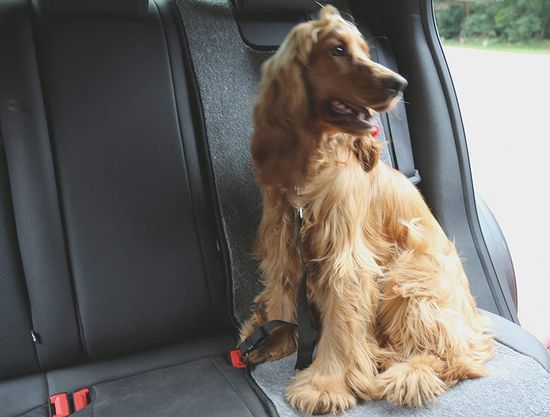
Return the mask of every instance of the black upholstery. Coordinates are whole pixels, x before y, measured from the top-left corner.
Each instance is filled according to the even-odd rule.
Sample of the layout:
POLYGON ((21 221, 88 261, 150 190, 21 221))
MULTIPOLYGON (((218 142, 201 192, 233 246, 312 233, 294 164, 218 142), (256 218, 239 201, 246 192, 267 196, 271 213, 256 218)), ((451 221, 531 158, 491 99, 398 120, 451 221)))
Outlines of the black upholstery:
POLYGON ((43 15, 50 16, 96 16, 133 17, 135 18, 144 16, 148 10, 149 0, 77 0, 32 0, 43 15))
MULTIPOLYGON (((32 374, 34 375, 25 376, 3 380, 0 380, 0 416, 5 417, 10 417, 23 415, 30 412, 31 415, 37 412, 45 404, 49 394, 46 376, 43 374, 32 374)), ((2 357, 3 362, 10 358, 2 357)))
MULTIPOLYGON (((0 0, 0 417, 44 417, 50 414, 46 402, 50 395, 91 386, 94 404, 75 416, 117 417, 198 415, 269 416, 269 404, 246 377, 245 372, 228 366, 223 354, 235 343, 227 284, 218 247, 218 233, 207 161, 203 154, 199 105, 189 98, 194 89, 193 70, 182 36, 182 22, 171 0, 0 0)), ((237 1, 241 11, 248 13, 269 12, 272 7, 283 13, 309 13, 314 2, 237 1)), ((549 366, 538 344, 524 337, 521 328, 505 322, 502 333, 514 336, 505 342, 549 366)), ((412 160, 396 163, 414 175, 412 160)), ((473 287, 484 298, 490 291, 482 285, 473 287)), ((433 179, 426 186, 431 199, 436 191, 433 179)), ((418 124, 410 123, 419 147, 418 124)), ((428 169, 427 155, 420 162, 428 169)), ((381 57, 391 64, 392 56, 381 57)))
MULTIPOLYGON (((255 49, 266 50, 274 50, 280 45, 290 30, 299 22, 308 20, 317 16, 319 9, 319 5, 316 1, 300 0, 285 0, 281 1, 269 0, 252 1, 248 0, 235 0, 235 15, 239 30, 244 41, 255 49)), ((318 3, 325 4, 333 4, 344 14, 349 15, 348 0, 330 0, 318 3)))
MULTIPOLYGON (((231 331, 196 336, 193 340, 164 347, 115 358, 101 360, 52 371, 48 373, 48 385, 51 392, 65 392, 86 386, 92 387, 95 398, 93 406, 94 416, 117 417, 135 417, 138 410, 148 416, 212 416, 223 415, 224 402, 213 401, 218 395, 226 401, 228 407, 233 406, 240 411, 250 409, 253 416, 266 416, 264 406, 246 380, 242 370, 232 368, 227 362, 224 356, 225 350, 235 342, 231 331), (170 408, 170 404, 178 404, 178 408, 170 408), (194 380, 196 383, 195 387, 189 386, 194 380)), ((227 415, 240 416, 236 413, 227 415)))
MULTIPOLYGON (((221 268, 211 202, 199 156, 186 82, 185 64, 173 9, 168 2, 151 3, 146 14, 135 20, 97 13, 52 16, 22 0, 0 3, 1 38, 11 40, 0 44, 0 123, 7 156, 0 154, 2 181, 0 189, 2 244, 0 278, 0 312, 9 318, 0 322, 0 416, 41 416, 48 396, 146 373, 131 380, 138 385, 146 384, 148 371, 169 367, 176 370, 172 398, 182 400, 178 383, 181 370, 195 369, 195 363, 216 363, 215 368, 207 367, 202 378, 215 380, 201 387, 206 396, 198 414, 223 405, 209 402, 210 395, 221 395, 238 410, 251 410, 252 415, 265 415, 264 407, 245 378, 245 373, 228 366, 224 354, 235 342, 227 308, 227 285, 221 268), (33 344, 31 328, 39 338, 33 344), (110 357, 105 361, 93 360, 100 357, 110 357)), ((152 416, 157 405, 154 401, 140 410, 152 416)), ((186 370, 188 382, 202 376, 186 370)), ((102 404, 103 394, 94 394, 94 403, 102 404)), ((185 397, 188 412, 197 404, 185 397)), ((119 397, 116 407, 130 405, 119 397)))
POLYGON ((207 279, 203 263, 183 147, 166 46, 157 8, 151 7, 147 16, 139 22, 90 18, 44 21, 37 27, 38 53, 55 161, 69 257, 86 350, 92 358, 118 354, 172 341, 211 326, 212 309, 220 307, 210 303, 207 279), (71 56, 71 66, 65 61, 71 56))
POLYGON ((5 157, 3 146, 0 145, 0 275, 0 325, 0 358, 10 358, 9 362, 0 360, 0 379, 22 374, 38 371, 38 363, 30 332, 32 328, 22 268, 20 261, 10 196, 5 157))
MULTIPOLYGON (((94 393, 99 400, 93 405, 94 417, 126 416, 139 417, 149 417, 152 409, 156 417, 173 417, 194 415, 199 416, 215 416, 236 417, 254 416, 245 401, 236 394, 227 373, 232 374, 238 371, 228 365, 223 359, 218 357, 200 359, 189 363, 160 369, 114 381, 103 383, 94 387, 94 393), (213 402, 212 392, 217 394, 213 402)), ((255 404, 259 401, 254 398, 255 404)))
MULTIPOLYGON (((239 11, 252 12, 299 12, 312 13, 318 10, 319 6, 315 1, 307 0, 234 0, 236 6, 239 11)), ((328 3, 323 1, 322 0, 321 4, 328 3)))
POLYGON ((2 134, 6 151, 17 232, 32 314, 33 328, 40 337, 41 343, 35 345, 42 368, 47 368, 69 364, 80 356, 80 346, 78 326, 67 257, 49 136, 30 20, 30 9, 24 1, 0 3, 0 39, 11 41, 0 43, 1 66, 0 89, 0 111, 2 134))

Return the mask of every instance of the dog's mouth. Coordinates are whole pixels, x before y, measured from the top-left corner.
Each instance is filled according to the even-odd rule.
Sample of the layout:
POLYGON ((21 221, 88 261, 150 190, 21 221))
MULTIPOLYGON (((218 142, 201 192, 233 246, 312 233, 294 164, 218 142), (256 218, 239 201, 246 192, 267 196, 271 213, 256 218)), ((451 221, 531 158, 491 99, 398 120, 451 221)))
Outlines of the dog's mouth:
MULTIPOLYGON (((373 110, 377 111, 378 109, 374 107, 370 108, 366 106, 357 104, 347 101, 332 99, 326 103, 326 115, 325 117, 328 122, 342 126, 347 130, 358 131, 362 131, 374 129, 375 125, 372 119, 373 114, 372 113, 373 110)), ((379 110, 383 110, 382 106, 379 110)))

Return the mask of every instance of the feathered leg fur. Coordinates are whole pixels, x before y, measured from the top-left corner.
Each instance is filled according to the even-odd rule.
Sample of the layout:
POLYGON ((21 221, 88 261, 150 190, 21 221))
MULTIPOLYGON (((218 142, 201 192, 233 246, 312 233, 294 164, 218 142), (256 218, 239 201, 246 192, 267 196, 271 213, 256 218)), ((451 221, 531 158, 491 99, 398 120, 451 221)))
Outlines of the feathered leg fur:
MULTIPOLYGON (((255 330, 266 322, 272 320, 282 320, 296 324, 296 303, 301 271, 297 254, 289 248, 296 248, 296 233, 294 227, 294 213, 288 203, 284 204, 283 195, 266 189, 263 194, 264 206, 263 216, 259 229, 256 256, 260 263, 260 270, 264 287, 263 291, 257 296, 254 302, 254 310, 251 316, 241 328, 240 335, 241 341, 251 335, 255 330)), ((282 358, 295 351, 297 345, 295 328, 286 327, 274 330, 268 342, 259 349, 251 353, 248 358, 251 363, 255 363, 282 358)))
POLYGON ((487 323, 476 309, 474 301, 469 291, 468 282, 453 244, 447 240, 434 220, 430 216, 416 219, 406 224, 406 244, 398 252, 381 281, 381 299, 379 317, 379 332, 393 356, 384 363, 384 370, 377 378, 376 398, 384 397, 392 404, 420 407, 434 401, 436 396, 463 379, 480 377, 486 374, 483 364, 493 356, 492 336, 487 332, 487 323))

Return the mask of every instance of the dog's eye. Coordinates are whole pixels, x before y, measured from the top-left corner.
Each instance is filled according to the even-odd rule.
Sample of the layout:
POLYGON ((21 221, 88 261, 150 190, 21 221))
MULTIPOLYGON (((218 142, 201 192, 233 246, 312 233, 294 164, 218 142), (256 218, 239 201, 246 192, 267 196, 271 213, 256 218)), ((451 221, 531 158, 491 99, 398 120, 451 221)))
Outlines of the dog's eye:
POLYGON ((338 57, 345 56, 346 54, 346 50, 344 46, 342 45, 338 45, 331 50, 331 55, 338 57))

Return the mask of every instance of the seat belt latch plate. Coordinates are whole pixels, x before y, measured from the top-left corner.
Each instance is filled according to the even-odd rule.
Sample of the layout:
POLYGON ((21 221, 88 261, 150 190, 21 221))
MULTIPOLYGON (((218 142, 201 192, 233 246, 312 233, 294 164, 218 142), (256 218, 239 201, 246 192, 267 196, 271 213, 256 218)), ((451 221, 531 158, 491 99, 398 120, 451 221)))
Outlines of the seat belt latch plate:
POLYGON ((73 393, 73 403, 75 412, 77 412, 84 408, 90 404, 90 390, 89 388, 85 388, 80 390, 73 393))
POLYGON ((55 394, 50 397, 50 403, 52 411, 52 417, 66 417, 70 415, 70 411, 69 400, 67 393, 62 393, 60 394, 55 394))

